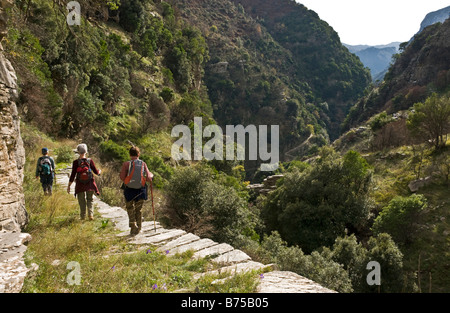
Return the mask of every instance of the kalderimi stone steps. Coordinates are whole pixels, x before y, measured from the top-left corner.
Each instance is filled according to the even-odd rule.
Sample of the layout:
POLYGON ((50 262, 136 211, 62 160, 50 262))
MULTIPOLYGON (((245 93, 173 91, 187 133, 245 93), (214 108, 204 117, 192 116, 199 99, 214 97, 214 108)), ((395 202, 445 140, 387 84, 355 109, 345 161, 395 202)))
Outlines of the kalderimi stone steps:
MULTIPOLYGON (((330 290, 318 284, 295 273, 291 272, 273 270, 274 265, 266 265, 251 260, 249 256, 241 250, 235 249, 230 245, 226 243, 219 243, 207 238, 201 238, 198 236, 179 229, 166 229, 157 222, 151 221, 143 221, 141 232, 135 236, 129 236, 130 230, 128 223, 127 211, 119 207, 112 207, 95 196, 94 201, 95 208, 102 218, 109 219, 113 222, 116 228, 121 231, 117 236, 124 237, 129 243, 143 246, 147 245, 156 246, 158 251, 165 252, 166 250, 169 254, 181 253, 190 250, 194 251, 193 258, 211 257, 211 261, 217 264, 219 268, 206 273, 198 274, 193 278, 199 279, 202 275, 209 274, 228 273, 230 277, 234 274, 252 270, 257 270, 264 269, 265 271, 258 288, 258 292, 263 293, 334 293, 335 291, 330 290)), ((57 175, 57 184, 64 186, 68 186, 68 173, 57 175)))
MULTIPOLYGON (((254 261, 243 251, 236 249, 226 243, 219 243, 207 238, 203 238, 179 229, 167 229, 161 226, 159 222, 149 221, 143 221, 141 232, 135 236, 130 236, 127 212, 119 207, 112 207, 95 196, 94 201, 94 209, 105 219, 109 219, 120 232, 116 236, 123 237, 128 243, 144 246, 155 246, 157 251, 168 252, 168 255, 172 255, 190 250, 194 251, 193 258, 201 258, 209 256, 218 268, 206 273, 198 274, 193 278, 197 279, 206 274, 228 273, 230 278, 233 274, 254 270, 264 269, 264 273, 258 288, 258 293, 331 293, 335 292, 320 285, 295 273, 275 270, 273 265, 266 265, 254 261)), ((26 249, 24 244, 32 238, 27 234, 15 233, 0 234, 0 285, 0 292, 20 292, 25 277, 30 268, 26 267, 23 261, 23 254, 26 249)), ((56 179, 57 186, 65 188, 68 184, 70 169, 57 172, 56 179)), ((74 183, 71 187, 71 194, 74 194, 74 183)))

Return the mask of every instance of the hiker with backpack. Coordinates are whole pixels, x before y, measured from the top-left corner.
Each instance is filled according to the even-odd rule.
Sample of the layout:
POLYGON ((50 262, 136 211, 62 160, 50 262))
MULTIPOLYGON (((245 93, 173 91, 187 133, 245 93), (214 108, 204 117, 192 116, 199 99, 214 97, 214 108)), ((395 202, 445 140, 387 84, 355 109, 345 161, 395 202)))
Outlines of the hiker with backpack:
POLYGON ((124 190, 124 195, 126 202, 126 208, 129 219, 129 225, 131 229, 130 234, 132 235, 136 235, 140 232, 142 225, 142 209, 144 201, 148 199, 148 192, 146 182, 152 182, 153 174, 149 171, 146 163, 139 159, 140 151, 138 147, 134 146, 130 148, 129 153, 131 160, 123 163, 120 174, 120 178, 123 182, 122 187, 124 190))
POLYGON ((93 197, 94 193, 98 195, 100 194, 94 179, 94 174, 100 176, 101 170, 97 169, 93 160, 86 157, 87 153, 87 148, 86 144, 81 144, 77 146, 77 153, 79 154, 79 158, 73 161, 71 174, 67 190, 69 194, 71 185, 74 181, 76 182, 75 189, 75 196, 77 197, 80 208, 80 216, 81 220, 84 220, 86 216, 86 210, 87 208, 89 220, 93 220, 93 197))
POLYGON ((36 169, 36 179, 40 179, 45 195, 52 195, 52 187, 54 178, 55 168, 55 163, 52 157, 49 156, 49 152, 48 148, 42 148, 42 156, 38 159, 36 169))

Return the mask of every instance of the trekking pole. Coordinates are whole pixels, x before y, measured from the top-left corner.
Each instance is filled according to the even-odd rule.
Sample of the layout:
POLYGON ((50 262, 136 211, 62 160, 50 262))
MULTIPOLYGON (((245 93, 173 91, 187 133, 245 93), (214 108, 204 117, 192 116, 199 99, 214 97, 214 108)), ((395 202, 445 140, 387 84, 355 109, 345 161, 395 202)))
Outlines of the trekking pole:
POLYGON ((152 203, 153 214, 154 220, 154 229, 156 233, 156 224, 155 211, 154 204, 153 195, 152 180, 150 180, 151 197, 152 203))

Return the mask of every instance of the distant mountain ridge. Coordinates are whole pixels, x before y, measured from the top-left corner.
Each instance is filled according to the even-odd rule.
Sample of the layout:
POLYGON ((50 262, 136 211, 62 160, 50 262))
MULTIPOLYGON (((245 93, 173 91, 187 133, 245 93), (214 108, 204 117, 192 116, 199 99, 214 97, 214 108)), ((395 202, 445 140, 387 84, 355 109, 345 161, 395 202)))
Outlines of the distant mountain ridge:
POLYGON ((351 52, 358 56, 363 64, 370 69, 372 77, 374 81, 382 79, 388 68, 392 60, 392 56, 397 53, 398 53, 399 49, 400 42, 394 42, 384 45, 368 46, 370 45, 352 45, 344 44, 349 50, 351 52))
POLYGON ((392 43, 381 45, 351 45, 343 43, 343 45, 347 47, 349 50, 349 51, 353 53, 362 51, 369 48, 383 49, 386 48, 394 48, 398 49, 398 48, 401 43, 402 42, 390 42, 392 43))
MULTIPOLYGON (((348 48, 350 52, 358 56, 363 64, 370 69, 373 81, 379 81, 383 80, 384 76, 387 72, 392 60, 392 56, 398 53, 399 51, 400 42, 393 42, 386 45, 378 45, 374 46, 366 45, 356 45, 342 44, 348 48)), ((450 17, 450 6, 449 6, 442 9, 428 13, 421 23, 419 31, 412 37, 409 43, 427 27, 434 24, 443 22, 450 17)))
POLYGON ((343 126, 343 131, 347 130, 370 118, 370 117, 383 111, 385 111, 389 114, 408 109, 416 103, 424 100, 434 92, 446 92, 450 83, 450 65, 448 61, 450 58, 450 18, 443 23, 437 23, 425 28, 422 32, 416 35, 411 43, 406 45, 402 53, 397 55, 393 64, 389 69, 382 84, 371 92, 368 96, 363 98, 351 109, 346 121, 343 126))

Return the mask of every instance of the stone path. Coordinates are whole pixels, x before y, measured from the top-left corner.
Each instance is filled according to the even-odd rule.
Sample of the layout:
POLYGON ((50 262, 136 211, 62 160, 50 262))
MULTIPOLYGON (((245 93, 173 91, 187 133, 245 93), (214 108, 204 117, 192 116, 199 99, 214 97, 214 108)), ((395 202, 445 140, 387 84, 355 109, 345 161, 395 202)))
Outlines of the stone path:
POLYGON ((23 258, 26 248, 25 244, 32 238, 29 234, 17 232, 9 232, 4 230, 0 232, 0 293, 17 293, 21 291, 25 277, 30 269, 26 267, 23 258))
MULTIPOLYGON (((190 250, 194 251, 193 258, 201 258, 209 256, 218 268, 206 273, 198 274, 193 278, 197 279, 206 274, 228 273, 230 277, 234 274, 254 270, 264 269, 265 271, 257 292, 262 293, 331 293, 335 292, 292 272, 279 271, 273 270, 273 266, 253 261, 245 252, 234 248, 229 244, 215 242, 211 239, 203 238, 179 229, 166 229, 157 222, 149 221, 143 221, 141 232, 133 237, 129 236, 128 216, 125 210, 119 207, 112 207, 95 196, 94 201, 95 208, 102 218, 110 220, 120 232, 117 236, 122 237, 131 244, 156 246, 158 251, 167 251, 171 254, 180 253, 190 250)), ((0 293, 7 292, 20 292, 25 276, 30 269, 25 266, 23 259, 23 255, 26 249, 25 245, 31 238, 30 234, 5 232, 0 232, 0 293)), ((64 188, 68 185, 69 175, 68 171, 61 171, 56 176, 56 183, 64 188)), ((74 189, 73 183, 71 192, 73 195, 74 189)))
MULTIPOLYGON (((219 268, 209 272, 196 275, 197 279, 206 274, 228 273, 230 276, 236 273, 241 273, 246 271, 264 269, 269 272, 264 273, 259 286, 258 292, 263 293, 333 293, 334 291, 327 289, 316 283, 292 272, 276 271, 272 270, 273 265, 266 265, 251 260, 249 256, 241 250, 235 249, 230 244, 214 242, 212 239, 203 238, 179 229, 165 229, 156 221, 156 228, 154 221, 143 221, 141 232, 137 235, 133 237, 129 236, 130 230, 128 223, 127 211, 119 207, 112 207, 95 197, 94 204, 98 213, 104 218, 110 219, 114 224, 117 229, 122 232, 117 235, 125 238, 129 243, 139 245, 149 245, 156 246, 158 251, 167 251, 171 254, 180 253, 190 250, 194 251, 193 258, 202 258, 207 256, 211 257, 211 261, 217 264, 219 268)), ((65 187, 68 183, 68 175, 57 175, 57 183, 65 187)))

